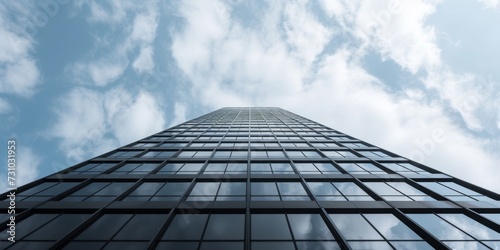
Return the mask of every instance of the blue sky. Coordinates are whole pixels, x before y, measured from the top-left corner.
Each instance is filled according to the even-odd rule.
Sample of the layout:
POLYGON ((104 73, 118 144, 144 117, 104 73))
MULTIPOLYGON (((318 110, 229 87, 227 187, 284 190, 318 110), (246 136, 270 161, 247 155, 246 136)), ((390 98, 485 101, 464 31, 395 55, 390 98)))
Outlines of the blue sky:
MULTIPOLYGON (((0 8, 0 136, 6 145, 9 138, 17 139, 18 175, 20 183, 26 183, 164 129, 224 106, 278 106, 452 175, 499 192, 500 158, 500 49, 500 4, 500 0, 456 1, 447 0, 369 1, 332 0, 316 1, 149 1, 145 2, 112 0, 108 1, 48 0, 39 4, 34 1, 1 1, 0 8)), ((6 170, 0 172, 0 187, 6 189, 6 170)), ((3 149, 0 159, 5 163, 7 152, 3 149)))

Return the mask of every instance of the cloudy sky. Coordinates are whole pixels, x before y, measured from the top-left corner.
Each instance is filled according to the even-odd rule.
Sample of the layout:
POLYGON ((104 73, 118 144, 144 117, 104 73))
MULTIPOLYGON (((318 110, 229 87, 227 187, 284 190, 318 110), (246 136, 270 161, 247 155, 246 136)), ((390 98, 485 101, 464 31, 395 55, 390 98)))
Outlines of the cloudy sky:
MULTIPOLYGON (((500 192, 500 48, 500 0, 453 0, 361 1, 344 0, 304 1, 119 1, 48 0, 44 1, 1 1, 0 6, 0 133, 4 145, 0 160, 6 162, 6 145, 9 138, 17 139, 18 178, 20 183, 31 181, 200 115, 225 106, 278 106, 475 184, 500 192)), ((5 170, 0 172, 0 187, 5 191, 7 178, 5 170)))

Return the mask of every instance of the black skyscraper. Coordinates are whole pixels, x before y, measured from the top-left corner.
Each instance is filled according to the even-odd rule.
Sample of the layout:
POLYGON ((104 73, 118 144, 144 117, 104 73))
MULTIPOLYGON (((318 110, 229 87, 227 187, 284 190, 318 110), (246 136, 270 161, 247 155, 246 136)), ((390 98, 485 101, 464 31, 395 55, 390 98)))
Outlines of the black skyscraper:
POLYGON ((500 195, 447 175, 280 108, 223 108, 151 136, 18 188, 16 195, 15 244, 9 243, 9 217, 6 213, 10 198, 3 194, 1 203, 3 207, 1 249, 186 249, 312 249, 500 249, 500 195))

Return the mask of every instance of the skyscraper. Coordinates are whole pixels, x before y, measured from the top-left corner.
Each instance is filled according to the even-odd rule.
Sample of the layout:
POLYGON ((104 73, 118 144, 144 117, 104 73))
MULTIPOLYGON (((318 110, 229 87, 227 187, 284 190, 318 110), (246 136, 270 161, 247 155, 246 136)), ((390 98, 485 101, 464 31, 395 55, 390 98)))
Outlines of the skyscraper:
MULTIPOLYGON (((279 108, 223 108, 112 151, 18 188, 15 198, 15 245, 7 240, 11 235, 9 214, 3 214, 1 249, 156 249, 333 249, 500 249, 500 195, 448 175, 279 108)), ((2 207, 9 208, 10 198, 9 192, 2 194, 2 207)))

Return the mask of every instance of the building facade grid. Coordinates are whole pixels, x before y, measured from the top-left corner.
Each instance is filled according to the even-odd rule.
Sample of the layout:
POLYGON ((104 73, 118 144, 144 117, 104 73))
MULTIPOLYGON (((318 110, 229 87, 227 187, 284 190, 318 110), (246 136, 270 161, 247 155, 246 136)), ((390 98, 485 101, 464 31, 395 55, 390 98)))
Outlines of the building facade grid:
MULTIPOLYGON (((223 108, 163 131, 18 188, 16 199, 16 241, 15 245, 2 237, 0 248, 7 249, 316 249, 500 249, 500 195, 435 170, 280 108, 223 108)), ((7 221, 10 215, 2 214, 2 234, 7 237, 7 221)), ((8 208, 7 192, 1 196, 1 205, 8 208)))

